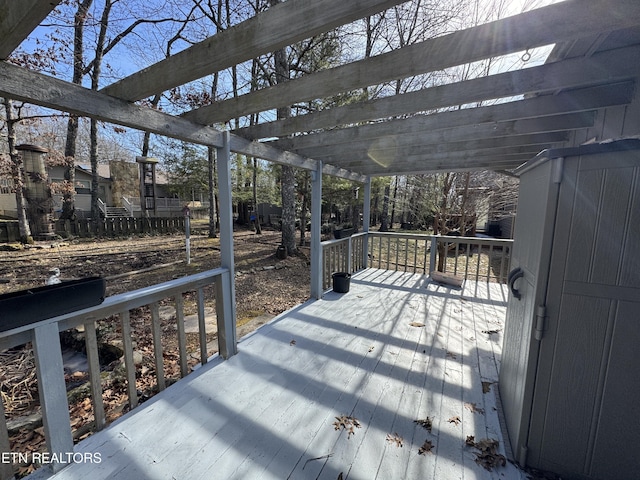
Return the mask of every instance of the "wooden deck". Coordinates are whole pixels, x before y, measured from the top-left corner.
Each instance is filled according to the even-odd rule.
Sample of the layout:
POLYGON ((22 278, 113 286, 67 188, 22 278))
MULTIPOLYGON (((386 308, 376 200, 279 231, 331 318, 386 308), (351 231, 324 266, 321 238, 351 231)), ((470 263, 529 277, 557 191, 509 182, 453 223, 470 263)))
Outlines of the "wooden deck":
POLYGON ((309 302, 282 315, 240 341, 239 354, 224 362, 216 359, 104 430, 82 442, 75 451, 101 455, 101 463, 74 463, 50 478, 59 479, 332 479, 527 479, 512 463, 488 471, 475 462, 477 449, 464 444, 467 437, 498 439, 501 453, 505 454, 495 395, 507 293, 501 285, 467 282, 463 290, 437 285, 422 275, 370 269, 353 276, 349 294, 327 293, 322 300, 309 302), (357 419, 353 432, 335 429, 336 416, 357 419), (430 432, 414 421, 432 419, 430 432), (427 439, 433 445, 431 452, 418 453, 427 439))

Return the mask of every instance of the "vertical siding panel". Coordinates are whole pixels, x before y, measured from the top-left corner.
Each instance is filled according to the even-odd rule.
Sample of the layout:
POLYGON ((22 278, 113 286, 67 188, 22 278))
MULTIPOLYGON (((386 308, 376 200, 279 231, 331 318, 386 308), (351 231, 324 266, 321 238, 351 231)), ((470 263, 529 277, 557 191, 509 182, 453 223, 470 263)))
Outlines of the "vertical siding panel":
POLYGON ((622 136, 625 117, 625 106, 614 106, 606 109, 606 117, 602 127, 602 140, 609 139, 617 139, 622 136))
POLYGON ((616 312, 610 354, 607 359, 606 385, 603 396, 590 474, 595 478, 629 478, 638 472, 639 464, 637 449, 637 433, 640 429, 640 404, 637 399, 640 394, 640 386, 637 380, 635 381, 638 363, 636 346, 640 343, 640 328, 638 328, 638 310, 640 310, 640 302, 620 302, 616 312))
MULTIPOLYGON (((592 201, 583 202, 580 198, 576 198, 576 204, 584 206, 571 217, 571 231, 569 241, 570 247, 567 252, 567 265, 566 276, 567 280, 587 282, 589 278, 589 273, 593 258, 594 241, 598 217, 598 206, 592 201)), ((600 171, 578 172, 575 197, 582 197, 590 199, 599 198, 604 174, 600 171)))
POLYGON ((593 373, 599 371, 610 304, 610 300, 565 294, 562 299, 559 322, 548 397, 547 412, 544 424, 545 429, 542 444, 543 457, 547 461, 546 467, 552 470, 555 463, 576 472, 582 472, 587 459, 588 441, 590 430, 589 420, 594 410, 598 376, 593 373))
POLYGON ((625 107, 625 111, 624 122, 622 132, 623 136, 627 137, 640 135, 640 96, 636 90, 636 97, 633 102, 629 105, 625 107))
POLYGON ((632 200, 629 204, 629 217, 627 223, 628 228, 625 240, 624 250, 621 259, 621 265, 619 281, 620 286, 640 288, 640 255, 638 255, 638 250, 640 243, 640 168, 634 169, 634 180, 633 185, 632 200))
POLYGON ((605 175, 603 188, 597 200, 599 210, 605 212, 599 217, 596 232, 595 250, 599 254, 593 255, 592 282, 612 285, 616 284, 619 262, 622 254, 628 204, 632 186, 633 168, 624 168, 622 169, 609 169, 605 175))

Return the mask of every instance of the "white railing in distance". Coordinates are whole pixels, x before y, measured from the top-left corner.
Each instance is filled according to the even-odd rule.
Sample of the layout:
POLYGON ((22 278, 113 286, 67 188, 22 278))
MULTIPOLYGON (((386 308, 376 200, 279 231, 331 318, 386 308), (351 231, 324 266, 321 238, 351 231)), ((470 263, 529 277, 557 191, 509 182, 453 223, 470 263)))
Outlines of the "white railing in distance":
POLYGON ((323 258, 323 288, 327 291, 331 286, 331 273, 342 271, 353 273, 367 267, 423 274, 427 275, 438 267, 439 256, 442 256, 442 271, 462 275, 466 279, 478 281, 505 283, 509 267, 512 240, 472 237, 457 237, 403 233, 369 232, 355 235, 349 238, 322 242, 323 258))

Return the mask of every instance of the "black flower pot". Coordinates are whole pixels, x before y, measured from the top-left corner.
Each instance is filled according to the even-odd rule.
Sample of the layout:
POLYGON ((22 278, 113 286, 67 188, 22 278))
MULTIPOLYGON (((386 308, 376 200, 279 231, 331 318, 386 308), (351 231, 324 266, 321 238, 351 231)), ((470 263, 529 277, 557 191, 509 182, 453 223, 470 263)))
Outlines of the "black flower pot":
POLYGON ((337 272, 332 274, 333 291, 337 293, 345 293, 349 292, 351 275, 346 272, 337 272))

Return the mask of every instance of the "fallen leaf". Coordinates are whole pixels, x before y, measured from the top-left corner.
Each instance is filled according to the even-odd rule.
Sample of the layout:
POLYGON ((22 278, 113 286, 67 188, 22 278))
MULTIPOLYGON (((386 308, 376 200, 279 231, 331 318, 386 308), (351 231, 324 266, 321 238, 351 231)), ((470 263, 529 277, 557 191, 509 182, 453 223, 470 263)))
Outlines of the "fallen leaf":
POLYGON ((416 423, 430 432, 432 431, 432 418, 428 417, 426 419, 420 420, 414 420, 414 423, 416 423))
POLYGON ((472 435, 470 435, 466 437, 465 444, 469 446, 475 446, 475 437, 472 435))
POLYGON ((495 330, 483 330, 482 333, 489 334, 489 335, 494 334, 500 333, 501 329, 497 329, 495 330))
POLYGON ((496 467, 502 466, 506 466, 506 458, 498 452, 499 441, 495 439, 483 439, 477 442, 470 442, 470 437, 467 437, 466 444, 479 450, 479 452, 474 452, 476 456, 476 463, 489 471, 496 467))
POLYGON ((481 408, 478 408, 475 403, 465 402, 463 406, 473 413, 485 414, 485 410, 481 408))
POLYGON ((426 453, 433 453, 432 450, 434 446, 432 442, 429 440, 425 440, 425 441, 421 447, 419 448, 418 453, 419 455, 423 455, 426 453))
POLYGON ((368 352, 372 352, 373 351, 375 347, 374 346, 370 346, 368 350, 368 352))
POLYGON ((485 394, 490 392, 491 390, 491 384, 492 386, 493 382, 487 382, 483 381, 482 384, 482 389, 485 394))
POLYGON ((386 439, 387 442, 391 443, 395 443, 397 447, 403 447, 403 439, 397 432, 392 435, 391 434, 387 434, 386 439))
POLYGON ((335 430, 339 430, 343 429, 348 432, 348 438, 355 434, 354 428, 361 428, 361 424, 359 422, 355 417, 343 415, 339 417, 335 417, 336 420, 333 424, 335 430))
POLYGON ((449 358, 456 359, 456 355, 453 353, 449 351, 447 351, 446 354, 447 358, 449 358))
POLYGON ((457 427, 461 421, 460 417, 459 416, 455 416, 448 419, 449 424, 450 423, 454 423, 457 427))
POLYGON ((291 346, 296 345, 296 340, 294 339, 293 338, 290 342, 290 344, 291 346))
POLYGON ((425 324, 418 322, 412 322, 408 324, 413 327, 424 327, 425 325, 425 324))

